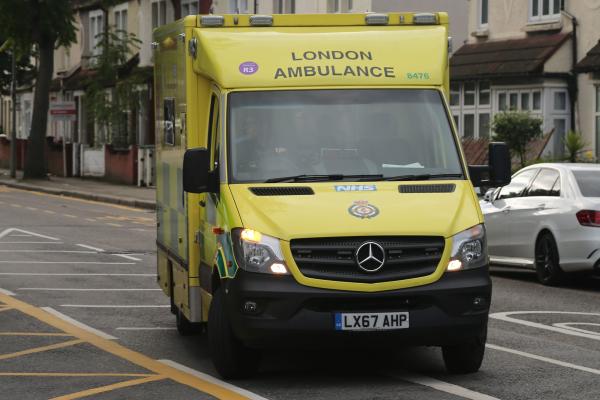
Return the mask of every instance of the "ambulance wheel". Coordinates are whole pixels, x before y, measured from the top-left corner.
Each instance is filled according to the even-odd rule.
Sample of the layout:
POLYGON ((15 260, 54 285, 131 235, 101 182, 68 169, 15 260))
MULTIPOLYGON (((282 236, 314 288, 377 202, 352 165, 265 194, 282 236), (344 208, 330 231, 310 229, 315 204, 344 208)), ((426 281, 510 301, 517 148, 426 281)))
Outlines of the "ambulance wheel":
POLYGON ((213 296, 209 313, 208 328, 208 342, 212 361, 216 369, 223 378, 228 379, 232 379, 250 377, 257 371, 260 361, 260 353, 255 350, 247 348, 240 340, 236 338, 233 331, 226 312, 223 289, 221 286, 213 296))
POLYGON ((480 368, 484 357, 487 334, 487 326, 484 332, 481 336, 479 336, 458 345, 448 346, 442 346, 442 353, 446 369, 449 373, 456 374, 467 374, 477 372, 480 368))

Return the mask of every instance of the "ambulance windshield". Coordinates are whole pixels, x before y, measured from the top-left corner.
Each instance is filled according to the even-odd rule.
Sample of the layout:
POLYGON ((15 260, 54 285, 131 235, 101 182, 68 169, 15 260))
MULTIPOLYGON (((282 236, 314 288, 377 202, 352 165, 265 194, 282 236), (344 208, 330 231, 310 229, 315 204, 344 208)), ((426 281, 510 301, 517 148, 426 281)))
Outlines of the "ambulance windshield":
POLYGON ((459 152, 451 131, 450 124, 439 91, 426 89, 340 89, 336 90, 314 90, 234 92, 229 95, 228 131, 229 155, 229 181, 233 183, 277 181, 280 177, 304 175, 320 177, 324 180, 355 180, 360 174, 365 181, 370 175, 381 179, 408 176, 445 176, 464 177, 459 158, 459 152))

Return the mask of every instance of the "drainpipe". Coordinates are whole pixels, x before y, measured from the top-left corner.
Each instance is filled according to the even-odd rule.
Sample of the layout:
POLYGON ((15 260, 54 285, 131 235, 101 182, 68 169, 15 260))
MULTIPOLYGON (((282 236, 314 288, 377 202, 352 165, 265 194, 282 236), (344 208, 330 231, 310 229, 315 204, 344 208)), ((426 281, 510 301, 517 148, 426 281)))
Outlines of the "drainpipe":
POLYGON ((570 72, 570 77, 568 81, 568 87, 570 100, 571 114, 571 130, 575 131, 577 127, 576 120, 576 107, 578 94, 579 90, 578 85, 578 75, 575 69, 578 59, 578 38, 577 33, 579 24, 576 17, 563 9, 563 13, 572 21, 572 68, 570 72))

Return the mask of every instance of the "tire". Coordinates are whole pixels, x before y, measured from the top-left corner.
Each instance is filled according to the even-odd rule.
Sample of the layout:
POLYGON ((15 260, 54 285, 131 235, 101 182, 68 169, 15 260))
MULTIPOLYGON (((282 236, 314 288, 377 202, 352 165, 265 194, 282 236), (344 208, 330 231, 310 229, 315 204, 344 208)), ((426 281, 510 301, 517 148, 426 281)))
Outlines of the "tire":
POLYGON ((557 285, 563 282, 564 278, 564 273, 560 267, 560 261, 557 246, 554 237, 549 233, 544 233, 537 239, 535 250, 535 265, 538 281, 544 285, 553 286, 557 285))
POLYGON ((459 345, 447 346, 442 346, 442 354, 446 369, 449 373, 456 374, 467 374, 477 372, 480 368, 484 357, 486 340, 487 338, 487 325, 483 334, 459 345))
POLYGON ((236 338, 232 329, 226 312, 223 289, 221 286, 213 296, 209 313, 208 330, 208 341, 211 358, 216 369, 221 376, 226 379, 236 379, 249 377, 257 372, 260 362, 260 353, 244 346, 242 342, 236 338))

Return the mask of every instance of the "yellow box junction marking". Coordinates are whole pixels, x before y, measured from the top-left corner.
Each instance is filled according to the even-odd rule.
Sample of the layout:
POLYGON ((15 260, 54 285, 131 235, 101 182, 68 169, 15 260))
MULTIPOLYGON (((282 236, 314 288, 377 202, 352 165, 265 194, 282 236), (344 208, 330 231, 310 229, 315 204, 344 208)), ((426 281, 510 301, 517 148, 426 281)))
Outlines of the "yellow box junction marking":
POLYGON ((0 332, 0 336, 30 336, 51 337, 71 337, 73 336, 65 333, 59 333, 31 332, 0 332))
POLYGON ((53 398, 49 400, 70 400, 77 399, 118 389, 139 385, 155 381, 167 379, 167 377, 156 375, 143 378, 126 381, 113 384, 91 389, 86 390, 74 393, 53 398))
MULTIPOLYGON (((227 388, 192 375, 169 366, 140 353, 136 352, 110 340, 105 339, 71 324, 52 315, 36 307, 4 294, 0 293, 0 302, 53 327, 73 336, 80 342, 86 342, 100 349, 146 369, 158 375, 172 380, 218 398, 230 400, 247 400, 248 398, 227 388)), ((0 376, 35 376, 24 373, 14 373, 15 375, 9 375, 0 372, 0 376)), ((67 374, 63 376, 109 376, 97 374, 86 375, 76 374, 67 374)), ((53 374, 48 376, 62 376, 53 374)), ((145 377, 150 375, 140 375, 145 377)), ((112 389, 104 389, 108 391, 112 389)))
POLYGON ((76 340, 71 340, 51 345, 39 347, 21 351, 8 354, 0 355, 0 360, 3 360, 27 355, 42 352, 53 350, 66 347, 72 346, 77 344, 84 343, 84 340, 78 339, 74 339, 76 340))

